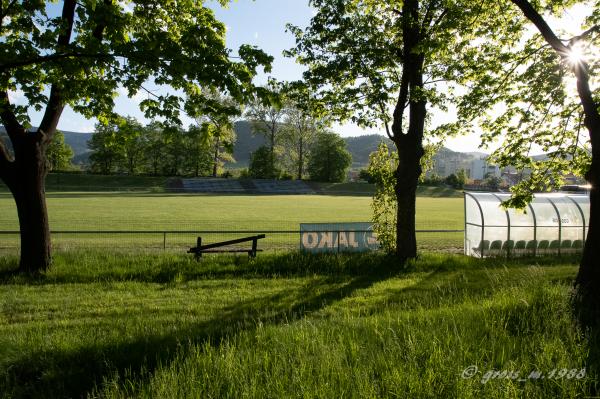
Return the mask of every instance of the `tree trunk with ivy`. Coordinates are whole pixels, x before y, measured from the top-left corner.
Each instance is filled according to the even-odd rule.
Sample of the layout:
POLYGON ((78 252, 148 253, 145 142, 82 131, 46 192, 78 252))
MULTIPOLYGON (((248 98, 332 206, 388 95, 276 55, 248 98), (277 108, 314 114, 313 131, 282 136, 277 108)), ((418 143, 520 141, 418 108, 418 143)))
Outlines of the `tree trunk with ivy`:
POLYGON ((396 230, 396 244, 395 254, 401 261, 417 257, 416 222, 415 224, 416 206, 416 192, 419 178, 421 174, 421 169, 420 160, 424 152, 421 143, 417 140, 413 140, 409 137, 403 137, 402 140, 396 140, 402 144, 396 144, 398 152, 398 165, 394 175, 396 181, 394 189, 397 201, 396 230))
POLYGON ((418 20, 419 14, 418 1, 412 0, 404 2, 402 22, 404 45, 403 51, 404 59, 399 98, 394 111, 391 137, 397 149, 398 155, 398 164, 395 174, 395 191, 397 202, 396 235, 396 243, 395 254, 402 263, 417 256, 416 226, 415 222, 416 208, 416 192, 419 178, 422 172, 421 159, 424 154, 423 139, 426 115, 426 100, 422 97, 424 56, 417 50, 421 42, 418 20), (403 130, 404 112, 407 108, 409 112, 407 130, 403 130))

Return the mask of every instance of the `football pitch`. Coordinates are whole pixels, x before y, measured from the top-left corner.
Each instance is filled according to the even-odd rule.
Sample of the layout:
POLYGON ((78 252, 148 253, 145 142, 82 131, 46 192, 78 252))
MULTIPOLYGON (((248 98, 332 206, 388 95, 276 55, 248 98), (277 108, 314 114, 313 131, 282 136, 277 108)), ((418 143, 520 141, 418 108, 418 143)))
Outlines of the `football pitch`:
MULTIPOLYGON (((193 243, 193 234, 171 234, 166 238, 158 231, 245 231, 282 231, 298 232, 300 223, 367 222, 371 220, 371 198, 366 196, 302 195, 222 195, 114 192, 56 192, 47 194, 47 201, 51 231, 124 231, 141 232, 156 231, 155 235, 145 234, 140 237, 104 234, 63 234, 53 237, 57 246, 83 244, 90 246, 104 246, 161 247, 167 239, 169 245, 183 246, 193 243)), ((463 198, 445 198, 417 197, 417 230, 458 230, 463 228, 463 198)), ((462 246, 462 233, 420 233, 418 237, 424 249, 458 248, 462 246)), ((15 205, 9 193, 0 193, 0 231, 18 231, 18 222, 15 205)), ((265 243, 281 244, 285 247, 297 247, 298 239, 296 234, 273 233, 265 243)), ((1 236, 5 247, 16 245, 18 236, 1 236)), ((213 234, 212 240, 229 239, 233 233, 213 234)))

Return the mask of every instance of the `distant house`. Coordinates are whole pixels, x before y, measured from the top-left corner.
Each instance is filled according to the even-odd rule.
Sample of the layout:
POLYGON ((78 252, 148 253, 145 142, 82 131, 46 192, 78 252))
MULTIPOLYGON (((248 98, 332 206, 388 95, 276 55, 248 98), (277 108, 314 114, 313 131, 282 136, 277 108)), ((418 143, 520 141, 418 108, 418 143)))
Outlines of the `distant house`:
POLYGON ((355 170, 349 170, 347 174, 347 181, 352 182, 356 182, 360 180, 359 171, 355 170))
POLYGON ((466 171, 469 167, 469 165, 474 156, 469 153, 456 152, 442 147, 433 157, 433 166, 432 170, 428 171, 427 176, 430 177, 434 174, 441 177, 446 177, 452 174, 457 174, 462 169, 466 171))
POLYGON ((476 180, 483 180, 490 176, 501 177, 501 173, 500 169, 497 165, 489 164, 486 159, 476 159, 471 162, 469 173, 469 178, 476 180))

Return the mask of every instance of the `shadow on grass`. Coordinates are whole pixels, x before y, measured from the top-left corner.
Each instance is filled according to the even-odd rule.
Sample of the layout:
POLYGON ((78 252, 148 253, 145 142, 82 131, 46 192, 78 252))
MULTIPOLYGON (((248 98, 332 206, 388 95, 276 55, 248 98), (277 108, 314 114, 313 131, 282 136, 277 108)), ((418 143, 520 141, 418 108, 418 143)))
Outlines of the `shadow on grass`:
MULTIPOLYGON (((76 266, 77 257, 59 259, 55 269, 47 275, 35 277, 15 275, 11 270, 17 263, 4 262, 0 277, 2 284, 46 284, 133 281, 156 283, 184 282, 193 280, 234 278, 241 279, 309 276, 305 284, 297 288, 243 300, 222 309, 217 316, 207 321, 178 323, 176 330, 159 324, 159 329, 170 331, 163 334, 140 334, 114 342, 91 341, 76 349, 49 347, 32 351, 7 365, 0 376, 0 387, 5 384, 4 392, 9 397, 84 397, 93 392, 105 380, 119 376, 126 387, 133 383, 144 384, 159 364, 165 366, 185 350, 187 344, 200 345, 206 342, 216 346, 224 340, 246 331, 252 331, 259 324, 280 324, 297 320, 352 296, 356 292, 407 272, 422 272, 426 274, 414 284, 406 288, 387 292, 383 302, 374 304, 371 308, 375 312, 391 303, 413 306, 439 307, 443 296, 451 292, 454 301, 467 294, 474 298, 483 298, 490 294, 489 286, 494 281, 485 278, 487 270, 502 271, 508 265, 530 265, 533 260, 474 260, 457 256, 433 256, 402 270, 394 259, 378 254, 338 256, 324 255, 315 256, 298 253, 289 253, 276 256, 264 256, 251 262, 244 258, 219 257, 197 264, 193 259, 178 257, 148 258, 137 264, 131 263, 134 257, 124 258, 97 257, 88 265, 76 266), (462 279, 460 270, 480 268, 482 280, 466 281, 462 279)), ((545 265, 564 264, 564 260, 535 259, 536 263, 545 265)), ((113 320, 106 323, 109 328, 116 328, 124 315, 115 314, 113 320)))
POLYGON ((364 275, 383 268, 393 271, 403 270, 395 258, 379 254, 333 255, 315 255, 293 252, 276 255, 262 255, 257 259, 253 260, 243 256, 216 256, 197 262, 191 256, 179 255, 163 256, 99 253, 75 253, 60 254, 47 274, 33 276, 19 273, 17 269, 18 265, 14 259, 0 260, 0 285, 35 285, 73 283, 118 282, 169 283, 175 281, 180 282, 211 279, 258 279, 283 277, 328 276, 351 277, 364 275))
MULTIPOLYGON (((588 330, 587 333, 589 352, 586 361, 586 375, 600 375, 600 327, 596 327, 588 330)), ((591 384, 588 393, 589 397, 600 397, 600 381, 596 380, 591 384)))
POLYGON ((124 254, 96 252, 69 252, 58 254, 50 271, 46 274, 33 276, 21 274, 17 271, 18 263, 15 258, 0 258, 0 285, 37 285, 71 283, 120 282, 165 283, 212 279, 257 279, 286 277, 327 276, 349 277, 360 276, 383 267, 402 272, 454 271, 466 269, 489 269, 537 265, 547 267, 557 265, 574 264, 578 261, 577 257, 518 258, 514 259, 497 258, 479 259, 458 255, 427 255, 403 268, 395 258, 381 253, 349 254, 309 254, 298 252, 290 252, 274 255, 263 254, 253 261, 245 256, 215 256, 196 262, 191 255, 176 255, 124 254))
POLYGON ((553 267, 560 265, 549 259, 546 264, 537 269, 529 264, 522 262, 513 264, 508 267, 490 262, 487 267, 479 268, 449 267, 427 268, 426 275, 415 284, 400 288, 389 288, 382 300, 372 302, 368 308, 363 310, 366 314, 374 314, 379 313, 390 306, 398 306, 405 310, 412 310, 421 309, 428 310, 443 307, 456 305, 469 301, 477 303, 491 297, 501 290, 519 286, 535 284, 540 278, 540 272, 544 274, 543 280, 551 284, 572 286, 574 277, 572 269, 563 267, 553 267))
MULTIPOLYGON (((571 307, 573 311, 573 318, 580 328, 585 331, 585 336, 588 341, 588 350, 586 362, 586 375, 600 376, 600 297, 598 293, 598 287, 590 286, 584 290, 582 286, 578 286, 573 290, 571 298, 571 307)), ((589 397, 600 398, 600 380, 596 379, 590 387, 589 397)))
MULTIPOLYGON (((143 383, 160 363, 164 366, 173 360, 177 354, 186 350, 186 344, 196 345, 206 343, 217 345, 224 340, 245 331, 251 331, 259 325, 287 323, 302 318, 306 315, 320 310, 378 282, 398 274, 398 268, 384 263, 350 277, 329 276, 312 278, 299 288, 281 291, 276 294, 251 298, 223 308, 218 316, 205 322, 183 324, 176 329, 174 333, 142 335, 112 343, 90 343, 76 350, 67 350, 59 348, 47 348, 32 352, 9 365, 0 379, 0 384, 6 383, 5 392, 9 397, 84 397, 93 392, 104 380, 126 375, 129 382, 143 383)), ((108 324, 114 329, 118 321, 108 324)))

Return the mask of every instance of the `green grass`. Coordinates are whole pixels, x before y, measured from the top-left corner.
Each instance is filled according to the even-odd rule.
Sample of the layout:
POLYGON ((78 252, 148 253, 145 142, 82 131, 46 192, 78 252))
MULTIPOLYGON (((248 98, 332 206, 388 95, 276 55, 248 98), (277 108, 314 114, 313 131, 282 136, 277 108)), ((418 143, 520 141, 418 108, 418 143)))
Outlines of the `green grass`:
MULTIPOLYGON (((209 195, 130 193, 95 193, 65 192, 61 193, 47 193, 47 203, 51 225, 54 230, 75 229, 94 229, 117 230, 158 228, 163 229, 236 229, 241 230, 288 229, 297 230, 299 223, 368 221, 371 217, 371 199, 367 197, 308 195, 263 196, 251 195, 209 195)), ((463 229, 463 198, 435 198, 419 197, 417 201, 417 229, 463 229)), ((0 229, 16 229, 18 225, 15 204, 9 193, 2 193, 0 197, 0 229)))
POLYGON ((426 255, 401 272, 392 260, 377 254, 365 256, 308 256, 292 253, 276 256, 261 256, 251 263, 244 257, 213 257, 198 264, 183 256, 116 255, 108 253, 70 253, 58 255, 52 270, 43 277, 14 276, 9 271, 16 266, 16 259, 4 258, 0 262, 0 397, 100 397, 115 398, 304 397, 308 398, 371 397, 460 397, 464 398, 577 397, 597 394, 597 343, 577 328, 570 315, 569 292, 577 266, 563 259, 479 260, 447 255, 426 255), (586 369, 586 378, 521 380, 483 378, 488 370, 518 370, 524 378, 534 369, 547 374, 554 369, 586 369), (480 371, 475 378, 463 379, 460 374, 470 365, 476 365, 480 371))

